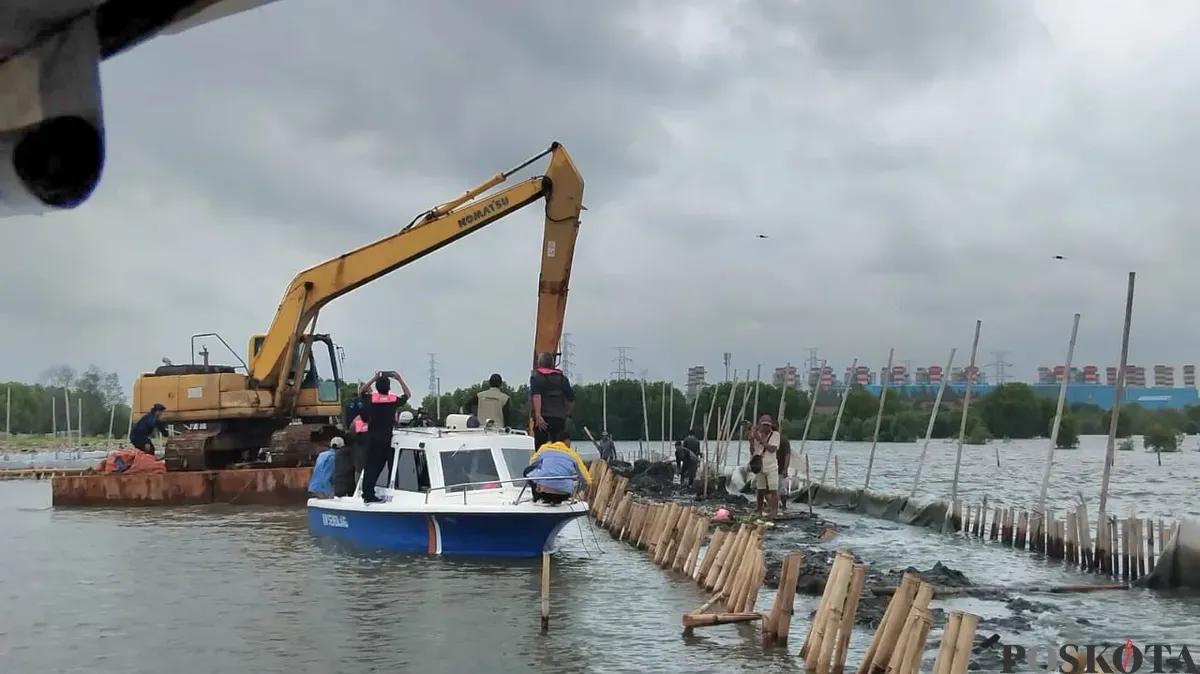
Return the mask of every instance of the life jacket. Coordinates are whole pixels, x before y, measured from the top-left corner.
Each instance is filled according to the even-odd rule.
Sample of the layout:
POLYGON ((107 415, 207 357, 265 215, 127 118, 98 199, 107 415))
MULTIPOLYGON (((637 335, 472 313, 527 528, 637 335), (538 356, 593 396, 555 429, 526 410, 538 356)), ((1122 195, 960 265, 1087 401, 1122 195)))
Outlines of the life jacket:
POLYGON ((567 403, 565 393, 565 385, 566 379, 560 369, 539 367, 534 370, 534 380, 541 399, 541 412, 543 417, 566 419, 566 409, 567 403))
POLYGON ((371 393, 371 403, 392 403, 397 401, 398 399, 396 395, 391 393, 386 394, 382 394, 376 391, 371 393))
POLYGON ((486 424, 487 420, 492 420, 497 428, 502 428, 506 426, 504 407, 510 397, 498 388, 489 388, 477 393, 477 406, 476 415, 481 425, 486 424))
POLYGON ((356 433, 365 433, 368 428, 368 423, 360 416, 356 416, 353 421, 353 431, 356 433))

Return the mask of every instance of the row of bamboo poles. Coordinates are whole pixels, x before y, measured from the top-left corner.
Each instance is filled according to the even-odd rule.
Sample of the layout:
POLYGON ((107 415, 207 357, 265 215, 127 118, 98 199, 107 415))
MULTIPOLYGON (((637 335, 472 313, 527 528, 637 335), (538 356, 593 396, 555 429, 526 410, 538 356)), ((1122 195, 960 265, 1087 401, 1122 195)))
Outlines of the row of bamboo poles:
MULTIPOLYGON (((741 525, 736 529, 716 529, 703 546, 712 519, 692 508, 673 503, 638 503, 628 489, 628 480, 609 471, 604 461, 596 461, 591 469, 596 477, 588 492, 590 513, 616 540, 623 540, 646 552, 656 565, 684 575, 712 594, 708 602, 681 617, 685 633, 704 626, 761 621, 763 646, 787 646, 794 609, 795 590, 804 559, 800 552, 790 552, 781 564, 779 589, 770 610, 764 614, 755 610, 766 569, 762 540, 768 525, 741 525)), ((822 674, 844 673, 850 639, 866 578, 866 565, 857 563, 847 550, 838 550, 800 654, 807 670, 822 674)), ((905 574, 892 596, 882 620, 859 667, 858 674, 918 674, 932 620, 929 608, 934 588, 913 574, 905 574)), ((954 611, 946 623, 933 674, 966 674, 979 617, 954 611)))
POLYGON ((964 533, 970 537, 993 541, 1015 548, 1039 553, 1052 560, 1060 560, 1075 568, 1129 581, 1135 581, 1152 572, 1173 530, 1160 519, 1108 516, 1106 527, 1100 528, 1101 540, 1093 542, 1086 506, 1082 502, 1059 517, 1051 510, 1044 519, 1039 512, 997 507, 989 511, 986 498, 980 506, 963 505, 962 501, 953 502, 949 517, 951 531, 964 533))
POLYGON ((604 461, 596 461, 591 468, 595 478, 589 500, 590 513, 615 539, 626 541, 645 552, 655 564, 688 577, 712 594, 711 601, 683 617, 684 628, 760 620, 762 616, 753 612, 766 571, 762 542, 765 525, 742 525, 735 531, 719 529, 709 538, 710 517, 703 515, 694 507, 686 507, 673 503, 638 504, 628 490, 628 480, 608 470, 604 461), (712 613, 708 612, 720 602, 727 611, 712 613), (700 556, 707 537, 707 550, 700 556))

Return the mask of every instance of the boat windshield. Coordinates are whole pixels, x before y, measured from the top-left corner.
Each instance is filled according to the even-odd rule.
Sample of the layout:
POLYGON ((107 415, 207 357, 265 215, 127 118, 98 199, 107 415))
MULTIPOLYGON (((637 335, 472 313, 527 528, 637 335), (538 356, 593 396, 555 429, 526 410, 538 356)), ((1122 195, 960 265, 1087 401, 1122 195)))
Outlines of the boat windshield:
POLYGON ((528 465, 533 451, 532 449, 509 448, 503 448, 502 452, 509 474, 510 478, 519 479, 528 465))
POLYGON ((500 476, 491 449, 464 449, 451 452, 440 453, 440 458, 444 482, 447 492, 457 492, 501 487, 500 476))

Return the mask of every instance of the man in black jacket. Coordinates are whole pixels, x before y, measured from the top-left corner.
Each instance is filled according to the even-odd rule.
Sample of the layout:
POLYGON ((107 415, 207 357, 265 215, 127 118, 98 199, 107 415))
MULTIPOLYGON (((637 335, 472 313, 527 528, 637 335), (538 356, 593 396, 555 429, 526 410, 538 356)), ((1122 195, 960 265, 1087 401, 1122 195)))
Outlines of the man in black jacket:
POLYGON ((573 410, 575 396, 569 381, 561 371, 555 367, 555 358, 553 354, 542 353, 537 356, 537 366, 531 375, 529 391, 532 405, 532 412, 535 429, 535 444, 537 448, 552 441, 566 430, 573 410))
POLYGON ((134 447, 153 456, 155 455, 155 448, 151 440, 152 435, 156 430, 163 436, 168 435, 168 429, 159 419, 160 414, 167 409, 164 405, 156 403, 152 406, 151 410, 142 416, 131 428, 129 439, 134 447))

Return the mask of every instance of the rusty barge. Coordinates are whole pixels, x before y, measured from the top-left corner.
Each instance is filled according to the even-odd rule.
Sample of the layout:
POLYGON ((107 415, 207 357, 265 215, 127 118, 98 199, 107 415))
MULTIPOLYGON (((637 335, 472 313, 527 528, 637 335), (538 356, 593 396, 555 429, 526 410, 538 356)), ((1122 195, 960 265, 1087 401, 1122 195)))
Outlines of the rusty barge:
POLYGON ((308 497, 307 489, 312 470, 309 466, 285 468, 254 468, 202 471, 186 471, 124 475, 55 475, 51 477, 52 505, 56 507, 106 507, 225 504, 234 505, 303 505, 308 497))

